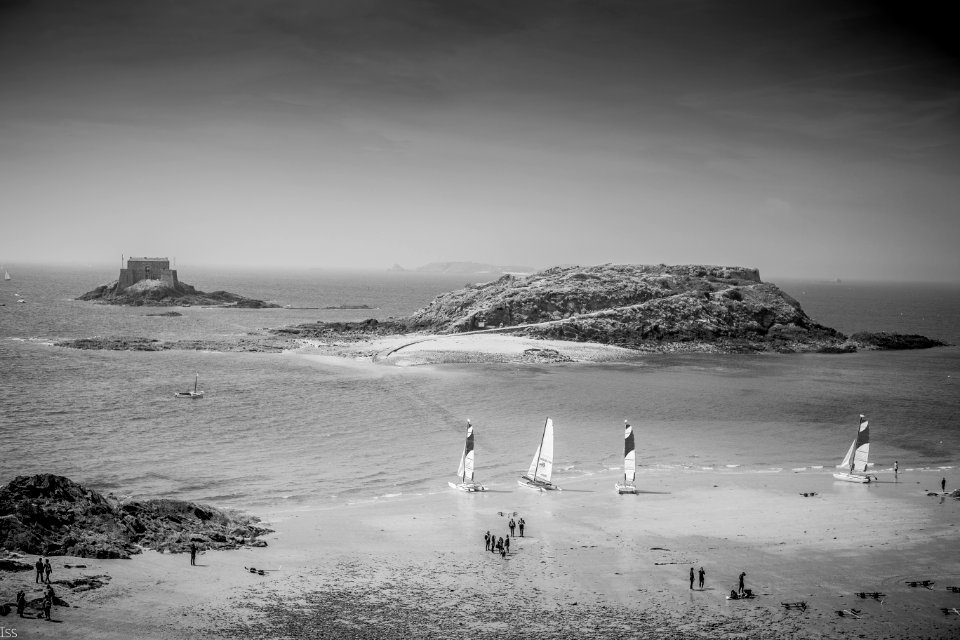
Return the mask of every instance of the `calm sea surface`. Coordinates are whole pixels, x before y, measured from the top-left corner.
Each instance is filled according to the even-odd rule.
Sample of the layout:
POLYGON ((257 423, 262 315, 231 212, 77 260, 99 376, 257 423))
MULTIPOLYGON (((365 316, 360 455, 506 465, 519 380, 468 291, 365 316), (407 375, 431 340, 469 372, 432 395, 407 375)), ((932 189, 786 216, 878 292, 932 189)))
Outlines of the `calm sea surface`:
MULTIPOLYGON (((638 435, 640 474, 666 469, 826 473, 840 461, 854 435, 859 412, 871 418, 872 458, 879 470, 899 460, 900 469, 954 467, 960 459, 960 438, 956 424, 960 409, 960 348, 834 355, 649 356, 629 364, 537 367, 498 365, 396 368, 317 358, 304 353, 267 354, 79 351, 50 346, 56 338, 123 335, 165 338, 215 338, 314 320, 381 318, 409 314, 440 293, 464 285, 469 278, 393 273, 180 270, 182 279, 206 291, 222 289, 296 308, 265 310, 181 309, 181 318, 146 317, 153 309, 103 306, 71 299, 116 277, 116 268, 7 266, 14 280, 0 283, 0 453, 0 483, 19 475, 54 471, 100 490, 140 496, 167 496, 251 509, 362 500, 388 495, 445 491, 456 471, 467 417, 476 427, 478 478, 496 490, 519 490, 514 479, 528 466, 546 415, 556 421, 556 482, 588 474, 612 474, 619 463, 623 420, 630 419, 638 435), (207 396, 198 402, 173 398, 174 391, 190 386, 196 371, 207 396), (375 309, 361 311, 321 310, 324 306, 363 304, 375 309)), ((780 281, 815 320, 843 331, 878 330, 924 334, 960 345, 960 286, 780 281)))

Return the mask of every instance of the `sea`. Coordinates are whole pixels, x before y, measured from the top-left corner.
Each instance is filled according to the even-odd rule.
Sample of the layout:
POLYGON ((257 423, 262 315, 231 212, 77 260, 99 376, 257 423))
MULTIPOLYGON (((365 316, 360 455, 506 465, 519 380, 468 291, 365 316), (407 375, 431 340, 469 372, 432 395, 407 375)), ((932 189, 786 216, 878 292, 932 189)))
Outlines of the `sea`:
MULTIPOLYGON (((225 290, 282 304, 278 309, 177 308, 182 317, 148 316, 168 309, 111 306, 75 300, 78 295, 116 278, 119 268, 106 265, 7 265, 12 278, 0 285, 0 483, 24 474, 55 473, 117 497, 171 497, 261 513, 444 492, 455 478, 468 418, 475 425, 477 478, 493 490, 517 491, 516 478, 528 468, 547 416, 555 422, 555 481, 562 486, 589 475, 606 474, 613 482, 622 463, 623 421, 630 420, 637 437, 638 475, 662 473, 828 473, 840 462, 856 432, 860 413, 871 423, 871 459, 876 471, 898 467, 951 476, 960 466, 960 347, 847 354, 650 354, 619 363, 425 365, 402 367, 320 356, 311 348, 274 353, 88 351, 54 346, 57 340, 98 336, 138 336, 165 340, 238 338, 257 330, 314 321, 401 317, 427 304, 439 294, 483 278, 411 272, 201 268, 180 269, 181 278, 204 291, 225 290), (198 374, 203 400, 177 399, 173 393, 191 387, 198 374), (370 309, 326 309, 361 304, 370 309)), ((818 322, 847 333, 863 330, 917 333, 960 345, 960 285, 776 280, 818 322)))

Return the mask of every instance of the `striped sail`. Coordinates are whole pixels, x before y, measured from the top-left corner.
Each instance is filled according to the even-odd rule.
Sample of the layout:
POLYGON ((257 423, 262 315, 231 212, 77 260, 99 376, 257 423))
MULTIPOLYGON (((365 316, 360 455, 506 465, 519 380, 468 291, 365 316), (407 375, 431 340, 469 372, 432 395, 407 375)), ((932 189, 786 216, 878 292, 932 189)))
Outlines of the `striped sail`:
POLYGON ((474 476, 474 438, 472 425, 468 419, 467 426, 467 431, 464 449, 461 457, 458 471, 458 475, 464 482, 473 480, 474 476))
POLYGON ((859 418, 860 422, 858 433, 854 446, 855 450, 854 457, 851 467, 851 472, 855 471, 866 472, 867 468, 869 448, 869 424, 867 419, 861 414, 859 418))
POLYGON ((541 442, 536 451, 532 460, 527 474, 525 477, 531 480, 550 483, 552 475, 553 459, 553 424, 552 419, 547 418, 545 424, 541 442))
POLYGON ((636 473, 636 457, 634 437, 631 425, 625 421, 624 467, 624 476, 626 482, 634 482, 636 473))
POLYGON ((856 439, 851 444, 842 462, 836 467, 849 469, 851 473, 856 471, 865 472, 867 468, 869 448, 869 422, 862 413, 859 418, 860 422, 856 439))

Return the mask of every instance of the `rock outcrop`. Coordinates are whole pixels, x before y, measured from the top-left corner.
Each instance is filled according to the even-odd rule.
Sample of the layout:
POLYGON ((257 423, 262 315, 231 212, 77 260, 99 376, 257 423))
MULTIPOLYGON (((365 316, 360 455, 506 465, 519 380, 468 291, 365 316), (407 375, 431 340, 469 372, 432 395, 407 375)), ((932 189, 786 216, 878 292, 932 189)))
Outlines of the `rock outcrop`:
MULTIPOLYGON (((610 344, 640 350, 656 350, 692 348, 729 352, 754 351, 794 352, 799 351, 848 352, 868 343, 849 341, 845 335, 810 319, 797 301, 772 284, 762 282, 758 270, 752 268, 696 265, 607 265, 584 267, 556 267, 524 277, 507 276, 485 284, 474 285, 442 295, 406 320, 411 331, 450 333, 497 329, 542 338, 610 344)), ((941 344, 936 341, 892 339, 874 339, 867 348, 916 348, 941 344)))
POLYGON ((77 300, 93 301, 109 304, 133 306, 226 306, 242 308, 278 308, 280 305, 249 298, 225 291, 203 292, 186 283, 178 282, 172 286, 160 280, 142 280, 120 291, 118 281, 103 285, 78 297, 77 300))
POLYGON ((243 546, 267 546, 258 537, 272 531, 258 525, 257 518, 185 501, 159 499, 140 501, 120 501, 85 488, 65 477, 50 474, 19 476, 0 490, 0 548, 36 555, 66 555, 101 558, 127 558, 147 548, 167 552, 185 552, 194 543, 201 549, 228 549, 243 546))

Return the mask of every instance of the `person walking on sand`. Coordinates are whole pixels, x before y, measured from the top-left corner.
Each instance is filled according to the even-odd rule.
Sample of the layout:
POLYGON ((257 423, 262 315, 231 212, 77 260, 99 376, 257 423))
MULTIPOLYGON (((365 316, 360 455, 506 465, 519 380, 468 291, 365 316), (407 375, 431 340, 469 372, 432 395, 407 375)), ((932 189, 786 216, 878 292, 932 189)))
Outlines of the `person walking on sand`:
POLYGON ((510 546, 510 537, 511 536, 507 535, 504 542, 505 551, 508 555, 509 554, 510 546))
POLYGON ((48 593, 44 598, 42 604, 43 613, 45 620, 50 621, 51 619, 52 601, 52 597, 48 593))
POLYGON ((704 585, 705 571, 703 567, 701 566, 699 570, 699 589, 703 591, 704 585))
POLYGON ((504 541, 503 537, 498 538, 497 546, 497 550, 501 552, 502 554, 504 547, 504 541))
POLYGON ((195 543, 191 543, 189 548, 190 552, 190 562, 191 566, 195 566, 196 562, 197 551, 197 547, 195 543))
POLYGON ((485 544, 485 551, 489 551, 490 549, 490 534, 489 529, 484 536, 485 544))
POLYGON ((45 581, 48 585, 50 582, 50 575, 52 571, 52 567, 50 563, 49 558, 47 558, 44 563, 45 581))
POLYGON ((694 581, 694 569, 695 568, 691 567, 689 573, 689 580, 690 584, 689 588, 692 590, 693 589, 694 581))
POLYGON ((746 574, 745 572, 741 572, 739 576, 739 580, 738 595, 743 595, 744 591, 744 578, 746 574))
POLYGON ((26 601, 24 592, 22 590, 17 592, 16 598, 16 602, 17 612, 20 618, 24 617, 23 613, 26 607, 26 601))
POLYGON ((40 584, 43 580, 44 567, 42 558, 38 557, 38 559, 35 564, 36 573, 36 577, 35 582, 40 584))
POLYGON ((511 518, 508 524, 508 526, 510 531, 510 535, 515 535, 515 530, 516 524, 515 519, 511 518))
POLYGON ((520 537, 524 537, 524 532, 525 522, 523 518, 521 517, 518 522, 519 528, 520 537))

